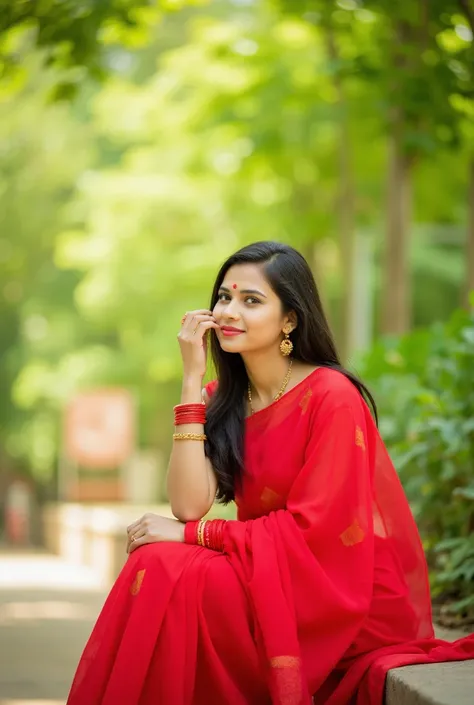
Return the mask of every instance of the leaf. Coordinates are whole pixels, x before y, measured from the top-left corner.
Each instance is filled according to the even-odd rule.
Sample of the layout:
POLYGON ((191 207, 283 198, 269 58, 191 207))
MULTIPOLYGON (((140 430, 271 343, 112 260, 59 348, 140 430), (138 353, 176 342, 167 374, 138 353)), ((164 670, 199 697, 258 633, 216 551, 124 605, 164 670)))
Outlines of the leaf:
POLYGON ((463 339, 471 345, 474 346, 474 327, 463 328, 462 335, 463 339))
POLYGON ((453 496, 458 497, 469 500, 474 501, 474 485, 471 486, 463 488, 456 488, 453 492, 453 496))
POLYGON ((454 538, 449 538, 442 541, 437 544, 434 550, 437 552, 440 552, 456 548, 462 543, 464 539, 460 537, 454 538))
POLYGON ((467 609, 474 608, 474 594, 467 597, 447 605, 446 610, 451 613, 458 613, 463 612, 467 609))

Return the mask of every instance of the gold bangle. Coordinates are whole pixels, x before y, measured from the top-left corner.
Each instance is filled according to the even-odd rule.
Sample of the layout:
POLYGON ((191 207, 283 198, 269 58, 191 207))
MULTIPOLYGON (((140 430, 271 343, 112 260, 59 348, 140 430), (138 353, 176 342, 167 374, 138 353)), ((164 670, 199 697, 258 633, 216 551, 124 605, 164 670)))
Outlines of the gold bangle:
POLYGON ((197 542, 199 546, 202 546, 202 530, 203 520, 201 519, 198 525, 197 536, 197 542))
POLYGON ((203 441, 207 440, 207 436, 205 434, 193 433, 174 433, 173 436, 173 440, 190 440, 203 441))
POLYGON ((197 539, 198 545, 205 547, 204 546, 204 532, 206 521, 207 520, 201 519, 198 526, 197 533, 197 539))

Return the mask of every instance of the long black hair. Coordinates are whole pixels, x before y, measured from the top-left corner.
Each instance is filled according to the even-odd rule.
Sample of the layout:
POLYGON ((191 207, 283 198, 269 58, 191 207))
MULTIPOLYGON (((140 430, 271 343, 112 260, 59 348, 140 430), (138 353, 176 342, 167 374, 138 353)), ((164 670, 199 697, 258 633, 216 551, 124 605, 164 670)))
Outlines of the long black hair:
MULTIPOLYGON (((370 392, 360 380, 341 365, 333 338, 326 319, 313 275, 307 262, 299 252, 288 245, 271 241, 262 241, 244 247, 228 258, 218 273, 211 297, 210 309, 213 310, 217 302, 220 287, 228 270, 234 265, 249 264, 262 265, 263 273, 272 289, 280 299, 284 313, 295 311, 297 318, 297 326, 291 334, 293 346, 292 358, 313 365, 335 369, 344 374, 370 403, 377 421, 376 404, 370 392)), ((227 504, 234 499, 235 484, 241 479, 243 468, 243 443, 248 376, 241 355, 222 350, 215 332, 211 329, 210 344, 211 352, 219 383, 207 411, 205 451, 211 462, 218 478, 217 500, 227 504)))

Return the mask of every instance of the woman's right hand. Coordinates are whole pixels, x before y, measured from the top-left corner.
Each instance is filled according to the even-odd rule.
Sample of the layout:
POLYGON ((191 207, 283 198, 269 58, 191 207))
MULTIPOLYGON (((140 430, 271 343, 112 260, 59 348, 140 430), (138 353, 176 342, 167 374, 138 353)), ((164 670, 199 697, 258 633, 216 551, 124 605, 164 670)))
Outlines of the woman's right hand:
POLYGON ((184 375, 188 377, 196 376, 204 377, 206 372, 207 358, 207 338, 208 332, 211 328, 218 329, 219 326, 210 310, 201 309, 199 310, 187 312, 178 335, 178 340, 183 361, 184 375))

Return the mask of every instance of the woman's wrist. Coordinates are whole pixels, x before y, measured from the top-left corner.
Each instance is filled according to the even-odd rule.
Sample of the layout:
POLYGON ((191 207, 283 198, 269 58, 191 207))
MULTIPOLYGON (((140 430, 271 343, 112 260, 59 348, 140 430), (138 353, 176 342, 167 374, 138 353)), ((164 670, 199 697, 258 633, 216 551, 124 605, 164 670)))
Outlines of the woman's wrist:
POLYGON ((184 542, 193 545, 198 545, 212 550, 224 552, 224 536, 223 534, 226 521, 221 519, 210 520, 200 519, 202 520, 187 522, 184 532, 184 542))
POLYGON ((197 545, 197 528, 200 521, 189 521, 185 523, 184 530, 184 543, 191 545, 197 545))
POLYGON ((181 522, 177 522, 178 525, 177 530, 177 541, 180 542, 184 543, 185 541, 185 530, 186 526, 185 524, 181 522))
POLYGON ((182 380, 183 386, 195 386, 193 385, 201 386, 203 378, 204 378, 204 374, 193 372, 184 372, 182 380))
POLYGON ((190 403, 197 403, 202 402, 202 388, 203 376, 194 374, 194 375, 183 376, 181 396, 181 404, 190 403))

